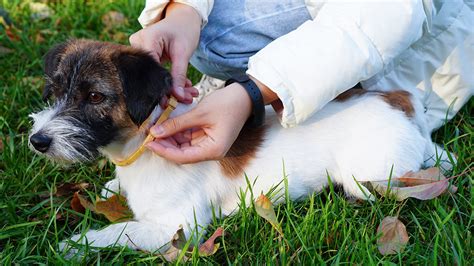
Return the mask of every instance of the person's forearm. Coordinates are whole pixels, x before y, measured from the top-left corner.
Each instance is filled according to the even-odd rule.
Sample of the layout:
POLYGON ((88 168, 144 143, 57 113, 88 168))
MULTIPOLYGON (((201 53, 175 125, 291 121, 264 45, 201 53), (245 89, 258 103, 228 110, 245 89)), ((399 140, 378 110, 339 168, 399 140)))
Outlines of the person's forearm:
POLYGON ((173 19, 180 19, 185 18, 191 22, 195 23, 190 25, 197 25, 200 29, 202 22, 202 20, 198 12, 192 7, 188 5, 174 2, 170 2, 167 6, 165 10, 165 18, 168 19, 172 18, 173 19))

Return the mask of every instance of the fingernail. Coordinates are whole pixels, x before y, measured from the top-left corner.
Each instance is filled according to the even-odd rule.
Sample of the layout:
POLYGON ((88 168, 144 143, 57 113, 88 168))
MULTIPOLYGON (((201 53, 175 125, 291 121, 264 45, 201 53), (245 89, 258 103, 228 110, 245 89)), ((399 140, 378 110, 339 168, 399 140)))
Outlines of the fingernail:
POLYGON ((161 136, 164 132, 164 130, 162 126, 160 125, 156 126, 155 126, 150 129, 151 134, 155 137, 157 137, 161 136))
POLYGON ((177 87, 176 90, 176 94, 181 98, 185 98, 186 94, 185 96, 185 92, 183 88, 181 87, 177 87))

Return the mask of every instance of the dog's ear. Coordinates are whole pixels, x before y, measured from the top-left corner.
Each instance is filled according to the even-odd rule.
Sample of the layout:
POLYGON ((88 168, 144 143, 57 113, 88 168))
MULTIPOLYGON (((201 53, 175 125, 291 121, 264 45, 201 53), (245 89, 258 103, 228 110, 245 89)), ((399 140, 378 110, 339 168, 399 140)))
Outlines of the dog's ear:
MULTIPOLYGON (((69 43, 65 42, 57 45, 50 49, 44 57, 44 69, 45 75, 49 78, 50 78, 54 75, 53 74, 57 69, 61 59, 61 57, 65 50, 68 44, 69 43)), ((46 82, 45 86, 43 90, 42 97, 43 101, 46 101, 48 99, 52 92, 49 82, 46 82)))
POLYGON ((126 49, 115 54, 112 59, 119 73, 123 89, 123 93, 125 98, 125 103, 131 119, 136 125, 141 125, 153 110, 162 98, 170 92, 172 81, 171 74, 158 63, 146 52, 136 50, 126 49))

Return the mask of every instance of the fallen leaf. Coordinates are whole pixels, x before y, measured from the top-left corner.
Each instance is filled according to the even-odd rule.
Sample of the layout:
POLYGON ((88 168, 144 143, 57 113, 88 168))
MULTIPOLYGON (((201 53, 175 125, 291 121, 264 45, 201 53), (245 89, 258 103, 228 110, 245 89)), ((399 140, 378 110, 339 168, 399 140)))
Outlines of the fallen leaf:
POLYGON ((380 195, 385 196, 387 192, 392 195, 399 201, 405 200, 410 197, 422 200, 427 200, 432 199, 442 194, 448 190, 448 187, 453 194, 457 189, 455 186, 450 186, 448 180, 441 172, 439 168, 435 167, 417 172, 409 172, 400 177, 391 179, 391 184, 388 188, 388 180, 380 181, 372 181, 370 182, 374 188, 380 195))
POLYGON ((120 26, 125 25, 128 23, 126 18, 123 13, 116 11, 110 11, 108 12, 102 16, 102 22, 104 25, 106 30, 108 30, 116 28, 120 26))
MULTIPOLYGON (((182 250, 180 250, 173 246, 170 246, 170 247, 165 253, 161 254, 163 258, 164 259, 168 262, 175 262, 178 257, 181 251, 182 250)), ((188 261, 189 259, 189 257, 185 255, 183 255, 182 260, 184 262, 188 261)))
MULTIPOLYGON (((71 201, 71 209, 79 213, 84 213, 86 209, 81 201, 81 197, 78 192, 75 192, 71 201)), ((87 206, 87 203, 86 204, 87 206)))
POLYGON ((276 215, 271 201, 262 193, 257 199, 255 202, 255 207, 257 214, 258 214, 263 218, 269 222, 278 233, 282 236, 283 236, 283 231, 282 233, 281 227, 276 217, 276 215))
POLYGON ((216 230, 209 239, 199 246, 199 255, 202 256, 210 256, 216 253, 220 245, 219 243, 215 244, 215 242, 216 238, 221 237, 224 235, 224 230, 222 227, 218 227, 216 230))
POLYGON ((35 20, 43 20, 51 17, 54 13, 54 12, 47 4, 36 2, 33 2, 29 3, 29 8, 31 12, 31 18, 35 20))
MULTIPOLYGON (((171 241, 171 247, 162 255, 166 260, 170 262, 176 260, 180 254, 186 247, 188 240, 186 239, 182 225, 181 224, 179 228, 174 235, 171 241)), ((218 227, 211 236, 208 240, 198 246, 198 252, 201 257, 211 256, 215 254, 219 248, 221 244, 215 242, 216 239, 224 235, 224 230, 222 227, 218 227)), ((189 245, 182 257, 183 261, 187 261, 190 257, 194 248, 192 245, 189 245)))
POLYGON ((377 240, 377 244, 379 252, 383 255, 395 254, 402 252, 408 242, 409 238, 406 229, 405 225, 396 217, 388 216, 383 219, 379 226, 377 230, 377 234, 382 236, 377 240))
POLYGON ((88 183, 82 182, 84 183, 65 183, 58 186, 55 190, 54 196, 58 197, 69 196, 74 192, 83 191, 89 187, 91 185, 88 183))
MULTIPOLYGON (((180 225, 178 230, 177 231, 174 235, 171 242, 172 246, 180 250, 184 249, 185 246, 187 242, 182 225, 180 225)), ((192 252, 192 248, 191 246, 191 250, 192 252)))
MULTIPOLYGON (((74 200, 76 205, 78 199, 80 203, 84 208, 96 213, 104 215, 109 221, 113 222, 130 220, 133 216, 133 214, 126 204, 126 199, 121 195, 116 194, 106 200, 96 200, 95 205, 86 199, 81 195, 77 192, 76 192, 71 203, 71 207, 74 200), (74 199, 77 198, 77 200, 74 199)), ((76 206, 77 210, 72 208, 77 211, 81 208, 76 206)))
POLYGON ((102 214, 110 221, 113 222, 119 221, 130 220, 133 216, 133 214, 126 204, 126 200, 123 196, 118 194, 114 194, 113 196, 104 201, 100 201, 96 202, 95 208, 97 213, 102 214))

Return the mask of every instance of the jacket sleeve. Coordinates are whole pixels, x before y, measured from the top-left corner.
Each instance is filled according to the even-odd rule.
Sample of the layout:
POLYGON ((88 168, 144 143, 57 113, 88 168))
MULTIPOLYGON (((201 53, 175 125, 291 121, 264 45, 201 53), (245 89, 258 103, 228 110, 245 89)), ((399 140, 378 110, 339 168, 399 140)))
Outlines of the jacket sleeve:
MULTIPOLYGON (((166 7, 170 1, 168 0, 146 0, 145 8, 144 8, 139 17, 138 20, 142 27, 144 28, 160 20, 163 12, 166 7)), ((204 27, 208 21, 208 17, 212 9, 215 0, 173 0, 172 2, 182 3, 190 6, 194 8, 198 12, 202 19, 202 27, 204 27)))
POLYGON ((357 0, 349 1, 334 1, 325 4, 314 19, 306 22, 292 32, 277 39, 250 58, 247 73, 266 85, 278 95, 284 106, 281 122, 284 127, 291 127, 302 122, 338 95, 361 81, 369 78, 384 68, 392 59, 422 36, 424 23, 426 19, 422 0, 376 1, 357 0))

